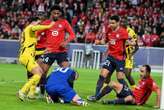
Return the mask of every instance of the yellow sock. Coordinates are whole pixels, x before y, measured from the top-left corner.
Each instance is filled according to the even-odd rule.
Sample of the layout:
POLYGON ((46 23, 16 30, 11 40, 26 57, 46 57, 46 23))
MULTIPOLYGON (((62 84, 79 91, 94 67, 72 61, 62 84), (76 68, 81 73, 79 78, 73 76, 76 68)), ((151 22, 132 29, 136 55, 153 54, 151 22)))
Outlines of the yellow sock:
POLYGON ((34 85, 33 84, 30 88, 29 93, 28 91, 28 96, 31 97, 35 95, 36 86, 34 85))
POLYGON ((33 75, 25 85, 21 88, 21 92, 25 94, 27 94, 29 91, 31 87, 31 86, 35 86, 36 88, 36 86, 40 80, 41 76, 37 74, 33 75))

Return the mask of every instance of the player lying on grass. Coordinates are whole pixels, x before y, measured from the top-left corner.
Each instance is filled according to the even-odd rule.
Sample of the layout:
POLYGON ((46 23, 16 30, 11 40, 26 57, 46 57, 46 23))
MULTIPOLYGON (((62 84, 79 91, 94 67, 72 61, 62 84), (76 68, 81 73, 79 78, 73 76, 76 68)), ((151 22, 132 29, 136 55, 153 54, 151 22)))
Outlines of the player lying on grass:
POLYGON ((53 71, 47 79, 47 82, 45 88, 46 86, 46 91, 50 97, 50 98, 47 99, 52 99, 52 102, 58 102, 60 98, 61 99, 62 99, 64 103, 68 103, 72 102, 72 103, 77 105, 86 106, 87 104, 87 102, 86 102, 80 98, 76 92, 75 92, 73 88, 73 84, 74 80, 75 80, 79 77, 78 76, 77 72, 76 72, 68 67, 69 63, 67 61, 63 61, 60 66, 59 68, 53 70, 53 71))
POLYGON ((115 81, 110 82, 106 87, 104 87, 100 94, 98 96, 99 99, 106 94, 112 92, 107 90, 109 90, 108 87, 110 87, 115 91, 117 95, 117 99, 111 100, 102 100, 103 104, 132 104, 141 105, 145 104, 148 99, 153 91, 157 94, 156 105, 156 106, 154 107, 159 108, 160 104, 160 89, 154 81, 150 75, 151 71, 151 69, 149 65, 143 65, 140 69, 140 79, 138 83, 138 84, 134 90, 130 90, 127 86, 122 84, 118 82, 113 82, 115 81))

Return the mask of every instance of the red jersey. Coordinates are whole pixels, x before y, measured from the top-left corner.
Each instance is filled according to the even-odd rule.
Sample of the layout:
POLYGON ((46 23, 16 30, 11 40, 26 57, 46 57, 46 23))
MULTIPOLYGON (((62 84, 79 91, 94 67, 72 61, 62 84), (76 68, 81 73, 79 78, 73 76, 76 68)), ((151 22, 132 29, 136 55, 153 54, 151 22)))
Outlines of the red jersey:
MULTIPOLYGON (((45 30, 41 30, 43 31, 37 31, 36 33, 36 37, 37 35, 38 39, 36 47, 38 49, 45 49, 46 47, 46 39, 45 30)), ((45 20, 40 23, 40 24, 44 25, 48 25, 52 22, 49 20, 45 20)))
POLYGON ((148 99, 152 92, 153 88, 153 82, 154 82, 152 78, 150 77, 148 77, 148 78, 140 80, 137 86, 133 91, 133 96, 134 94, 135 101, 137 105, 143 105, 148 99))
POLYGON ((69 35, 68 39, 67 37, 67 42, 68 42, 72 41, 75 37, 75 35, 72 28, 68 22, 67 20, 63 19, 59 19, 59 20, 55 22, 54 27, 53 25, 50 29, 46 30, 47 41, 46 42, 46 47, 49 52, 65 52, 67 49, 63 47, 60 46, 61 43, 65 41, 66 37, 65 39, 66 31, 69 35))
POLYGON ((108 42, 108 55, 112 56, 117 59, 120 60, 124 60, 125 58, 125 42, 128 38, 128 34, 127 30, 121 27, 120 26, 117 30, 113 31, 109 28, 108 29, 107 36, 106 34, 106 39, 108 42))

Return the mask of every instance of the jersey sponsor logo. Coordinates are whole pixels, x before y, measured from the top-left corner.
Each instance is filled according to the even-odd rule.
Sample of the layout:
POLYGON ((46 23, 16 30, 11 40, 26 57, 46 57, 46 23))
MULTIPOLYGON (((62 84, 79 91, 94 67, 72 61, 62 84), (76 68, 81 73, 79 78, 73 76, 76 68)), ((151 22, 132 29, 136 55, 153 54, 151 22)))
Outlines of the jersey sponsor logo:
POLYGON ((53 32, 52 30, 52 36, 58 36, 58 31, 54 30, 53 32))

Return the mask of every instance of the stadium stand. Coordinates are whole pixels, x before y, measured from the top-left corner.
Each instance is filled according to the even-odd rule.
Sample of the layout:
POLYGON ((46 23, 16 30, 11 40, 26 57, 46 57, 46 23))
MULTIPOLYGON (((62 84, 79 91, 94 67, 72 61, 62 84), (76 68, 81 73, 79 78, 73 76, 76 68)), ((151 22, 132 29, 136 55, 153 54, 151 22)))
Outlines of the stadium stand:
POLYGON ((164 4, 163 0, 0 0, 0 39, 18 39, 24 27, 28 22, 28 18, 32 16, 36 16, 37 12, 44 12, 48 13, 51 6, 55 4, 59 4, 64 10, 64 15, 67 19, 72 25, 76 34, 77 38, 75 42, 81 43, 85 43, 85 37, 88 33, 90 29, 96 36, 95 40, 98 42, 104 35, 106 31, 106 27, 108 23, 108 17, 114 14, 120 15, 122 19, 125 19, 128 23, 136 32, 139 36, 139 42, 140 46, 159 46, 164 47, 164 4), (148 35, 149 35, 149 40, 152 42, 146 43, 148 39, 143 37, 148 35))

